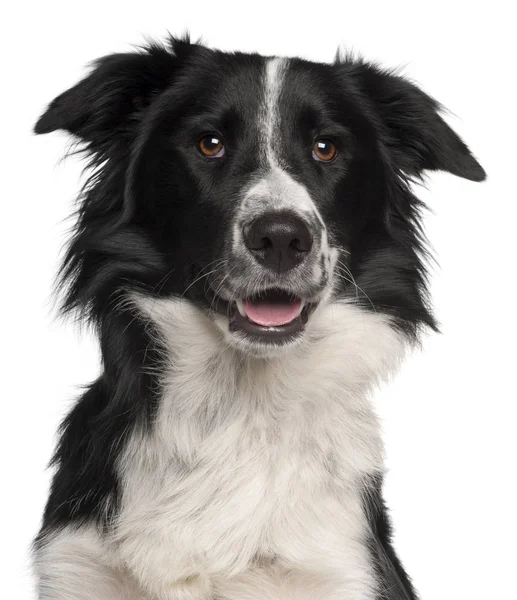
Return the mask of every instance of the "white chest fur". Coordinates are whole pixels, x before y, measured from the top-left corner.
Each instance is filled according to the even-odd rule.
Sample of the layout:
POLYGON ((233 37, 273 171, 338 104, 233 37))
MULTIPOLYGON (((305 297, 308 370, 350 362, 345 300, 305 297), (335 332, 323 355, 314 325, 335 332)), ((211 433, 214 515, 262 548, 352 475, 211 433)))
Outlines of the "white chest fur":
POLYGON ((162 399, 153 432, 135 433, 119 466, 123 485, 123 503, 115 539, 118 557, 136 576, 145 589, 163 598, 201 597, 210 590, 224 600, 263 599, 342 598, 371 599, 374 585, 365 545, 366 523, 361 506, 362 478, 382 468, 382 449, 377 422, 367 395, 373 384, 392 370, 403 354, 403 338, 390 327, 386 317, 361 311, 351 304, 334 304, 321 309, 310 320, 305 343, 282 358, 267 360, 245 359, 221 345, 222 335, 187 301, 138 301, 139 308, 153 321, 170 351, 170 364, 166 365, 162 399))

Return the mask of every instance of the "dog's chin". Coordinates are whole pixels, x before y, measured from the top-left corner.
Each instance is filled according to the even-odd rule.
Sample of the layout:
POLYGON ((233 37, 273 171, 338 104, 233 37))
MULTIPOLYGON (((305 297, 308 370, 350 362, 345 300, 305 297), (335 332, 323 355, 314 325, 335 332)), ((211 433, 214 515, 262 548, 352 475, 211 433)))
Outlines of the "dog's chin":
POLYGON ((216 320, 218 327, 222 330, 226 344, 240 353, 256 359, 268 359, 282 356, 291 351, 302 343, 305 336, 304 327, 295 333, 286 334, 281 336, 275 335, 268 338, 268 333, 264 334, 251 334, 241 331, 232 331, 229 324, 228 319, 218 316, 216 320))
POLYGON ((228 303, 228 307, 225 315, 217 315, 215 322, 223 332, 228 345, 251 357, 260 358, 270 358, 281 355, 291 350, 302 342, 305 335, 305 328, 318 302, 309 302, 294 294, 278 289, 269 289, 253 297, 228 303))

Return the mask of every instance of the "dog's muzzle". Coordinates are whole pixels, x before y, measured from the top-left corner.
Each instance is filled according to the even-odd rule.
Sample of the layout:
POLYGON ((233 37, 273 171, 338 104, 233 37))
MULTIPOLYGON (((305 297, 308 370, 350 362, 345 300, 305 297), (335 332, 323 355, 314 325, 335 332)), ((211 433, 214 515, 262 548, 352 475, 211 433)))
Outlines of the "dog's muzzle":
POLYGON ((228 333, 243 345, 274 347, 287 344, 300 338, 312 312, 320 301, 329 281, 330 262, 323 225, 308 215, 285 209, 265 211, 248 217, 236 228, 232 248, 228 255, 226 272, 222 275, 220 284, 213 283, 220 297, 225 300, 228 333))

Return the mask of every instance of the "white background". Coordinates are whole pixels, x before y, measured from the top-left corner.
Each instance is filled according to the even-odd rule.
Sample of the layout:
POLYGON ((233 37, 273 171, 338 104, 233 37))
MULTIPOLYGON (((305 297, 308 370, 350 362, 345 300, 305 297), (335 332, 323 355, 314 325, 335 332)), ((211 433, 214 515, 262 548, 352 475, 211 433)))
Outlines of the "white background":
POLYGON ((1 44, 2 209, 1 234, 2 397, 1 412, 1 570, 0 597, 11 600, 32 598, 27 549, 37 530, 49 482, 48 464, 56 427, 81 385, 93 379, 98 371, 97 347, 89 335, 56 318, 50 291, 82 168, 76 158, 61 161, 68 141, 60 134, 36 138, 30 130, 46 103, 80 78, 85 64, 102 54, 126 50, 146 37, 188 31, 216 47, 274 54, 299 55, 317 60, 331 61, 339 44, 390 66, 399 66, 453 112, 449 122, 463 136, 487 171, 490 180, 479 185, 444 174, 432 174, 428 188, 419 192, 436 214, 426 217, 427 231, 442 267, 434 272, 432 290, 443 334, 428 337, 421 352, 408 359, 399 377, 377 395, 385 430, 389 471, 386 493, 396 525, 396 546, 423 600, 515 598, 516 531, 516 395, 515 248, 515 160, 516 116, 514 86, 516 49, 510 16, 504 2, 381 2, 225 2, 148 2, 24 2, 3 10, 1 44))

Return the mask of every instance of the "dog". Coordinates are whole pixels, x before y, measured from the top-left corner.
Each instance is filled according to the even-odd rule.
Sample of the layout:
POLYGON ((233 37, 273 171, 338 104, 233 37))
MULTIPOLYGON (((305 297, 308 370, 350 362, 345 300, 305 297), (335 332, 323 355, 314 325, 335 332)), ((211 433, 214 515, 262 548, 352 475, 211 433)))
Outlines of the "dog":
POLYGON ((428 298, 427 271, 428 246, 421 225, 422 206, 411 186, 430 170, 442 170, 475 182, 485 179, 485 171, 441 115, 441 105, 404 77, 357 57, 338 55, 333 63, 217 51, 182 36, 99 59, 82 81, 56 98, 34 126, 38 135, 61 129, 73 135, 89 158, 90 175, 79 197, 76 226, 65 255, 60 277, 64 312, 77 314, 95 329, 100 343, 103 369, 64 419, 52 464, 55 470, 40 532, 34 541, 33 560, 39 600, 415 600, 415 590, 392 546, 390 520, 382 497, 383 445, 370 393, 397 369, 407 350, 419 342, 423 331, 438 329, 428 298))

